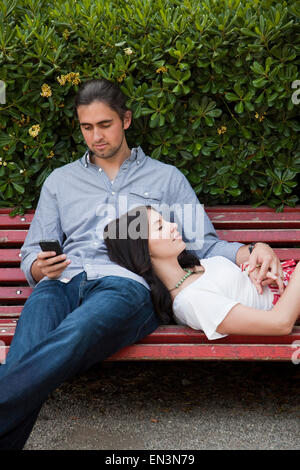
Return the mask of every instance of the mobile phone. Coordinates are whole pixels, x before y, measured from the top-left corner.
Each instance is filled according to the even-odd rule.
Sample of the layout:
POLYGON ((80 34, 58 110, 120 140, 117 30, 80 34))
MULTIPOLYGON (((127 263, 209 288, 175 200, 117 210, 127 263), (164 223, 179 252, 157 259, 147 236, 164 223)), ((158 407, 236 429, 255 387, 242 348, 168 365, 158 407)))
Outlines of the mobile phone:
POLYGON ((61 246, 58 240, 42 240, 39 242, 40 248, 41 246, 42 251, 55 251, 57 256, 63 254, 63 251, 61 246))

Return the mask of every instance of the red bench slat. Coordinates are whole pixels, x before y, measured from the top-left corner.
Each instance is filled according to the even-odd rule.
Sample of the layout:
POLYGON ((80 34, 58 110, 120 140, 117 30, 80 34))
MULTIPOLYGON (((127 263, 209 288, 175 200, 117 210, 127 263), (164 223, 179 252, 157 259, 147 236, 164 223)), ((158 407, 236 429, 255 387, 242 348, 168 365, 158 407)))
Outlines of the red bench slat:
POLYGON ((23 286, 14 286, 16 287, 8 286, 1 286, 0 289, 0 300, 2 304, 4 302, 2 301, 21 300, 26 300, 32 292, 32 288, 31 287, 23 286))
MULTIPOLYGON (((222 344, 291 344, 298 339, 300 344, 300 326, 295 326, 292 333, 290 335, 282 336, 257 336, 235 335, 230 335, 219 340, 209 341, 203 332, 183 326, 175 325, 170 325, 166 326, 160 326, 156 331, 139 341, 137 344, 222 344)), ((0 319, 0 328, 1 338, 5 341, 6 345, 10 344, 17 323, 17 319, 0 319)))
MULTIPOLYGON (((300 243, 300 229, 296 229, 292 231, 281 229, 273 229, 257 230, 253 229, 241 230, 236 229, 232 230, 217 230, 216 231, 220 238, 229 241, 237 241, 243 243, 248 243, 254 241, 268 242, 271 243, 300 243)), ((19 244, 23 244, 27 234, 27 230, 0 230, 0 241, 6 245, 19 244)))
POLYGON ((290 345, 275 344, 271 345, 253 345, 247 344, 243 345, 215 344, 198 344, 194 345, 178 344, 170 345, 172 344, 136 344, 125 348, 110 357, 107 361, 150 360, 236 360, 255 361, 260 360, 291 361, 293 350, 290 345))
POLYGON ((4 305, 0 305, 0 318, 15 318, 20 316, 23 306, 24 305, 7 305, 9 306, 4 305))
MULTIPOLYGON (((250 205, 217 205, 213 206, 205 206, 206 213, 223 212, 228 212, 233 213, 237 212, 241 213, 246 212, 255 212, 259 213, 264 212, 270 212, 275 214, 280 214, 289 212, 293 212, 300 213, 300 205, 294 206, 296 207, 291 207, 285 206, 283 212, 276 212, 276 210, 268 206, 264 206, 254 207, 250 205)), ((1 214, 1 209, 0 212, 1 214)))
POLYGON ((211 220, 215 227, 215 228, 220 229, 228 227, 230 229, 239 228, 248 229, 279 228, 294 228, 292 229, 300 228, 300 213, 292 213, 276 214, 275 218, 273 213, 262 213, 258 214, 254 212, 252 213, 237 213, 233 214, 227 213, 213 213, 209 214, 211 220))
POLYGON ((274 243, 300 243, 300 230, 294 229, 296 230, 272 229, 257 231, 259 230, 239 230, 235 229, 233 230, 216 230, 217 233, 220 239, 226 240, 232 242, 249 243, 253 241, 258 242, 263 242, 271 244, 274 243))
MULTIPOLYGON (((287 226, 293 228, 300 228, 300 206, 293 208, 286 207, 283 212, 276 212, 275 210, 265 206, 254 209, 252 206, 216 206, 214 207, 205 207, 206 212, 216 226, 221 226, 225 229, 225 226, 233 227, 235 226, 247 228, 251 226, 253 228, 270 227, 280 227, 287 226)), ((34 210, 22 215, 18 215, 14 217, 9 216, 10 209, 0 209, 0 227, 5 228, 16 228, 20 229, 29 227, 34 215, 34 210)))
POLYGON ((20 268, 1 268, 0 271, 0 282, 21 283, 27 283, 26 277, 25 276, 23 272, 20 268))
POLYGON ((19 230, 1 230, 0 233, 0 243, 5 243, 6 245, 13 244, 18 244, 22 245, 24 242, 27 234, 27 230, 21 230, 17 229, 19 230))
POLYGON ((157 343, 165 344, 170 343, 180 343, 184 344, 195 343, 203 343, 216 344, 220 343, 225 344, 246 344, 244 343, 253 344, 262 343, 271 344, 275 342, 281 344, 291 343, 299 338, 300 341, 300 326, 295 326, 293 331, 290 335, 282 336, 257 336, 235 335, 231 335, 217 340, 209 341, 204 333, 185 326, 175 325, 161 325, 155 332, 139 341, 138 344, 157 343))
POLYGON ((300 260, 300 248, 274 248, 274 251, 277 255, 281 261, 287 260, 289 259, 293 259, 296 261, 300 260))
POLYGON ((15 249, 0 249, 0 265, 6 263, 20 263, 21 257, 20 255, 21 253, 20 247, 15 249))
MULTIPOLYGON (((16 263, 20 263, 20 249, 0 249, 0 266, 4 264, 16 263)), ((300 258, 300 248, 273 248, 278 257, 282 260, 290 259, 294 259, 299 260, 300 258)))
POLYGON ((22 216, 18 215, 14 217, 11 217, 7 214, 1 214, 0 212, 0 227, 12 229, 13 228, 20 229, 24 228, 28 229, 32 220, 34 216, 34 214, 26 214, 22 215, 22 216))
MULTIPOLYGON (((117 353, 104 361, 106 362, 117 361, 160 360, 158 361, 175 360, 223 360, 256 361, 260 360, 269 361, 282 361, 291 362, 292 358, 293 350, 290 345, 230 345, 212 345, 208 344, 194 345, 182 345, 178 344, 170 345, 140 345, 136 344, 121 350, 117 353)), ((0 362, 4 363, 9 347, 0 343, 0 362)))

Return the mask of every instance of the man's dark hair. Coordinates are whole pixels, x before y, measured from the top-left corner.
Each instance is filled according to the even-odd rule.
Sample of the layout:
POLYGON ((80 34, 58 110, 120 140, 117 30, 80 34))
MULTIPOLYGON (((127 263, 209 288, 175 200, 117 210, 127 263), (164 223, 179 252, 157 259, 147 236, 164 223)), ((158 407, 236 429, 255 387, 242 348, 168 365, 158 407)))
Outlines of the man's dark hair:
POLYGON ((123 122, 125 112, 129 109, 126 106, 126 99, 119 87, 115 84, 106 79, 102 78, 103 79, 94 79, 86 81, 81 87, 75 97, 74 105, 74 109, 77 116, 77 110, 78 106, 83 105, 88 105, 95 101, 103 102, 116 112, 119 116, 123 122))

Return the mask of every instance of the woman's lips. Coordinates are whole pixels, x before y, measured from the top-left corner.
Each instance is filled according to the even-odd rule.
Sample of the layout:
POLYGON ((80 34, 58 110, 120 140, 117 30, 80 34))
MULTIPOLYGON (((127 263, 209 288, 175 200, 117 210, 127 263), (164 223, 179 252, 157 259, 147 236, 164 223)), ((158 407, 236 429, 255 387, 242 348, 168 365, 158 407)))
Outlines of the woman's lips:
POLYGON ((173 239, 173 241, 178 240, 182 240, 182 238, 180 234, 179 233, 175 235, 173 239))

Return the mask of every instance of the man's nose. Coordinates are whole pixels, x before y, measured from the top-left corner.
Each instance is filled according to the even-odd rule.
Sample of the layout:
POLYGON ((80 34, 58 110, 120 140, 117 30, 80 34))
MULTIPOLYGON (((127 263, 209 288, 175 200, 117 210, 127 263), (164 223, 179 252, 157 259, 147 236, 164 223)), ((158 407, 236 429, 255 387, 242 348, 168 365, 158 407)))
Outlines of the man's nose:
POLYGON ((95 128, 93 133, 93 137, 95 142, 101 141, 103 138, 103 133, 102 129, 96 128, 95 128))

